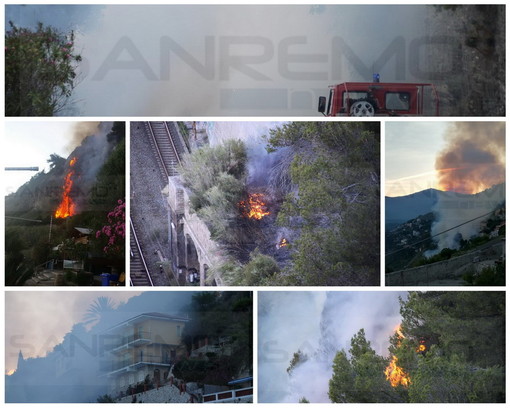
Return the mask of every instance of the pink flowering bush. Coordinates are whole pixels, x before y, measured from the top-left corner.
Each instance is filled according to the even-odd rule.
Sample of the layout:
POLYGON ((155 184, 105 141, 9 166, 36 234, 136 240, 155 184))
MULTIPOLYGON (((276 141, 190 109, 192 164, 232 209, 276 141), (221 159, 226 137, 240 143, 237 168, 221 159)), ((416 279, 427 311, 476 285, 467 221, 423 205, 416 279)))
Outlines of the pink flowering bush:
POLYGON ((109 222, 96 232, 96 239, 104 238, 106 242, 105 246, 103 248, 103 252, 110 255, 123 253, 125 240, 125 203, 121 198, 117 201, 117 205, 112 211, 107 214, 107 221, 109 222))
POLYGON ((5 115, 10 116, 52 116, 62 110, 76 84, 76 71, 78 64, 82 59, 80 55, 74 53, 74 32, 67 34, 39 23, 36 30, 17 27, 10 21, 10 30, 5 33, 5 115))

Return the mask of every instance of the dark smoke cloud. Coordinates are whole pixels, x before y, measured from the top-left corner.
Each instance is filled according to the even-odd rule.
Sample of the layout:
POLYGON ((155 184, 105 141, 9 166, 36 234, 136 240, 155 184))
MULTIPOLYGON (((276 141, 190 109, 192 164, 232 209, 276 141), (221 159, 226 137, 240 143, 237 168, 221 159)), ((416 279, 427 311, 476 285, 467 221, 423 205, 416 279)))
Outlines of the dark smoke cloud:
POLYGON ((447 147, 437 157, 435 167, 438 172, 439 188, 446 191, 453 191, 466 194, 475 194, 505 181, 505 124, 501 122, 458 122, 451 125, 445 137, 448 143, 447 147))

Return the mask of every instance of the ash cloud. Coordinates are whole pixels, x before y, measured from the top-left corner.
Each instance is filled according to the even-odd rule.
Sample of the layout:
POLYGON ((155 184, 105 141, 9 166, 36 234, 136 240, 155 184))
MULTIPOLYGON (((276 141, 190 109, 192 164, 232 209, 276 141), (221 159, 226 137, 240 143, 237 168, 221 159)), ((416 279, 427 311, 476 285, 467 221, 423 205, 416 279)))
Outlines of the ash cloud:
POLYGON ((390 292, 261 292, 259 296, 259 340, 258 344, 259 368, 259 402, 274 402, 295 403, 305 396, 311 403, 330 402, 328 396, 329 380, 332 375, 332 362, 337 351, 350 348, 350 340, 362 327, 377 354, 386 355, 390 337, 401 320, 399 309, 398 296, 406 298, 406 293, 390 292), (294 353, 299 350, 308 357, 306 361, 298 365, 288 374, 287 370, 294 353))
POLYGON ((441 190, 454 191, 465 194, 475 194, 503 182, 505 178, 505 122, 456 122, 451 125, 446 135, 447 146, 437 157, 435 166, 438 173, 438 183, 441 190))
MULTIPOLYGON (((438 194, 438 200, 433 209, 437 220, 432 227, 432 235, 441 234, 436 237, 438 249, 449 248, 455 249, 459 247, 461 239, 469 239, 479 232, 480 222, 489 217, 480 217, 494 210, 505 201, 505 122, 457 122, 451 124, 445 136, 447 146, 439 154, 436 160, 440 189, 447 191, 438 194)), ((433 255, 436 250, 428 255, 433 255)))

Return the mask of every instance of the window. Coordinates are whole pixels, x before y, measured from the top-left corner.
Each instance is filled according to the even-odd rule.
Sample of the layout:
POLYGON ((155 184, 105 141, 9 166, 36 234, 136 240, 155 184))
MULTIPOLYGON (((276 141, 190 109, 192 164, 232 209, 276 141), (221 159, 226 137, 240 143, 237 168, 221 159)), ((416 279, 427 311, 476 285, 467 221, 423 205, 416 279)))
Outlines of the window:
POLYGON ((385 105, 387 110, 401 110, 405 111, 410 109, 410 92, 387 92, 385 96, 385 105))
POLYGON ((368 97, 368 92, 358 91, 351 91, 347 92, 343 92, 343 107, 346 107, 348 99, 350 102, 350 104, 358 100, 366 100, 368 97))

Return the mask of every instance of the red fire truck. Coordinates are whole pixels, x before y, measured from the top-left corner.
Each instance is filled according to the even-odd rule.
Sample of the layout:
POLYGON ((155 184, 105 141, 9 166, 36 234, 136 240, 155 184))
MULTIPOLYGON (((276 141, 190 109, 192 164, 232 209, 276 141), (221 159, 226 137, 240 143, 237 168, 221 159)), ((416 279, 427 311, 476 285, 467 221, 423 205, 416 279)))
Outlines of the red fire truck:
POLYGON ((325 96, 319 97, 318 111, 327 116, 372 116, 376 115, 403 116, 439 116, 439 99, 437 91, 433 84, 421 83, 389 83, 378 82, 378 76, 374 76, 375 82, 347 82, 331 86, 328 100, 325 96))

